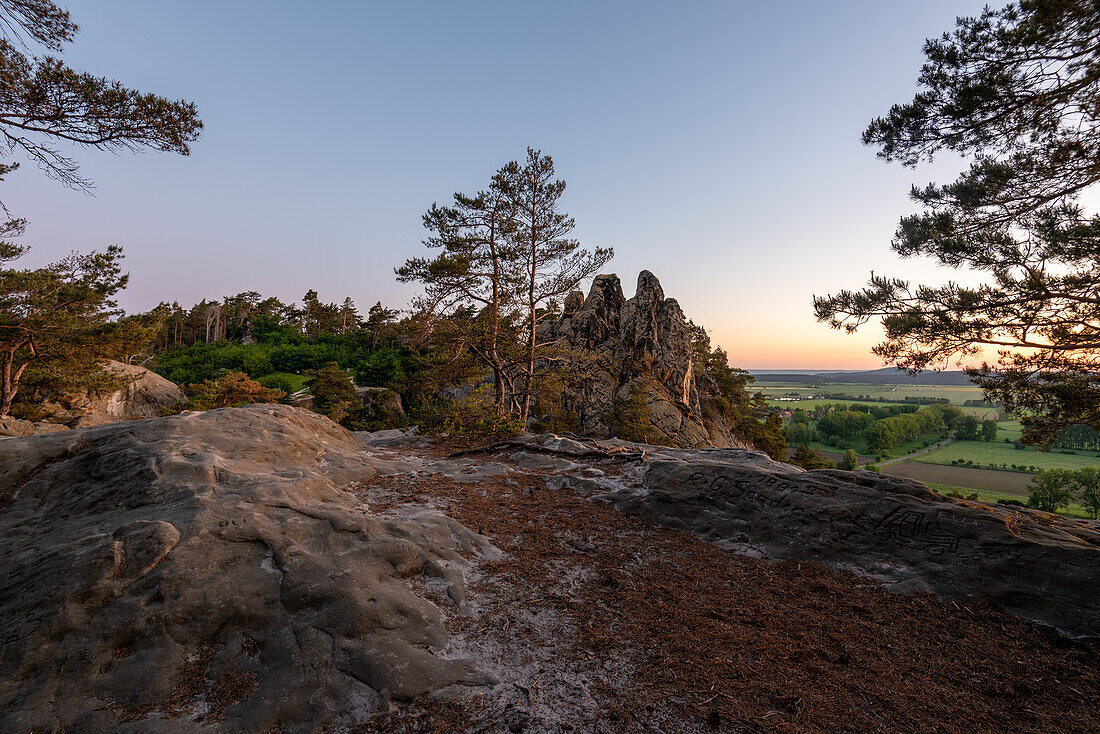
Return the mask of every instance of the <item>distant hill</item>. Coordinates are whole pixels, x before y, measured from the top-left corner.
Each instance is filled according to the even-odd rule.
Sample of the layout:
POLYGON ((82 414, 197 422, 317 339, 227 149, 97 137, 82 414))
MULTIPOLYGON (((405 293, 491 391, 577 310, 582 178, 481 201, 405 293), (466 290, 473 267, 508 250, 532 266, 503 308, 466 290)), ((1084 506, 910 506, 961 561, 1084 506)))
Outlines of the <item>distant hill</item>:
POLYGON ((749 370, 750 374, 762 381, 777 382, 809 382, 818 384, 839 383, 967 386, 973 385, 963 371, 926 371, 916 375, 910 375, 906 372, 890 367, 867 371, 793 371, 749 370))

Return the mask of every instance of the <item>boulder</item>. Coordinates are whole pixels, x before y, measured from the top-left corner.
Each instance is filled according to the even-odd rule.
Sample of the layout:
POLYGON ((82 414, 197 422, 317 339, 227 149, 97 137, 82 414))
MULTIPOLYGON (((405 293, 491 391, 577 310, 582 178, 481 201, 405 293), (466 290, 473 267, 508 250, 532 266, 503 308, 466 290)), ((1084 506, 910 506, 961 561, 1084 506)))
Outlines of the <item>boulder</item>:
POLYGON ((180 387, 163 377, 141 366, 108 361, 103 368, 114 385, 122 385, 105 391, 90 389, 58 396, 47 396, 41 404, 45 419, 50 422, 63 424, 73 427, 86 427, 127 420, 160 416, 165 410, 186 401, 186 397, 180 387))
POLYGON ((637 385, 644 391, 645 401, 652 416, 651 421, 660 439, 681 447, 721 446, 742 446, 727 426, 704 420, 693 369, 691 337, 682 310, 675 299, 666 298, 659 280, 649 270, 640 272, 634 297, 626 300, 618 276, 610 274, 596 276, 586 299, 578 292, 568 294, 562 316, 543 325, 542 338, 589 355, 590 361, 563 396, 563 408, 577 414, 581 432, 608 435, 607 419, 616 397, 627 400, 637 385))
POLYGON ((400 425, 405 415, 401 398, 399 394, 387 388, 379 387, 357 387, 356 392, 364 410, 361 419, 366 423, 383 427, 392 427, 400 425))
POLYGON ((462 571, 479 557, 497 552, 485 539, 436 511, 404 506, 378 514, 341 486, 377 476, 381 461, 352 434, 320 415, 288 406, 258 405, 121 423, 0 441, 0 670, 0 731, 252 731, 310 732, 359 725, 394 699, 406 699, 456 683, 479 685, 490 681, 471 662, 438 654, 447 641, 443 610, 416 594, 417 584, 443 584, 455 615, 468 612, 462 571))

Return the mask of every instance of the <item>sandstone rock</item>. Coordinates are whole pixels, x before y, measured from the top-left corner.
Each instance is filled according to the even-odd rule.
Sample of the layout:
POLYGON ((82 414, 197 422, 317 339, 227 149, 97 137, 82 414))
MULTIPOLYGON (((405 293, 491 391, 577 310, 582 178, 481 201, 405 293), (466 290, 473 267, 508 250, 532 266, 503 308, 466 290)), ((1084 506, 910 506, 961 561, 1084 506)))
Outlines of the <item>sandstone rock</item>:
POLYGON ((41 421, 35 422, 9 417, 0 419, 0 437, 27 436, 66 430, 67 426, 41 421))
POLYGON ((1096 579, 1100 577, 1100 524, 1027 509, 956 500, 938 495, 916 481, 864 471, 807 470, 772 460, 762 453, 743 449, 684 450, 611 440, 580 440, 548 434, 534 436, 528 434, 481 449, 480 453, 529 469, 533 464, 513 459, 534 452, 587 465, 582 469, 546 476, 548 489, 567 488, 594 499, 612 502, 619 510, 641 515, 655 524, 692 533, 709 542, 749 556, 814 562, 867 576, 900 593, 932 593, 960 604, 985 601, 1009 613, 1047 624, 1072 635, 1100 636, 1100 596, 1096 592, 1096 579), (609 475, 599 468, 611 462, 621 470, 609 475))
POLYGON ((42 404, 49 422, 66 424, 71 427, 84 427, 100 425, 119 421, 160 416, 165 408, 173 407, 185 401, 186 397, 180 387, 161 376, 141 366, 109 361, 104 368, 106 372, 125 381, 121 387, 102 394, 94 390, 47 398, 42 404))
POLYGON ((373 457, 355 436, 319 415, 287 406, 254 405, 0 441, 0 701, 0 731, 163 731, 304 732, 360 723, 392 698, 407 698, 456 683, 481 684, 489 681, 471 662, 437 655, 447 640, 441 609, 413 592, 417 578, 446 584, 456 614, 467 610, 461 570, 480 555, 496 552, 485 540, 439 512, 405 507, 377 515, 340 486, 377 475, 373 457))
MULTIPOLYGON (((1100 531, 1089 523, 1030 510, 952 500, 936 494, 917 482, 863 471, 804 470, 747 450, 680 451, 662 449, 648 454, 635 470, 642 485, 600 494, 624 511, 637 513, 662 526, 687 531, 716 544, 784 559, 820 562, 837 569, 851 570, 883 581, 899 591, 930 592, 958 602, 987 601, 1010 613, 1038 621, 1075 635, 1100 635, 1100 600, 1095 583, 1100 576, 1100 531)), ((594 483, 590 477, 577 476, 570 482, 557 482, 597 493, 607 483, 594 483)))
POLYGON ((661 438, 683 447, 742 445, 732 434, 727 425, 705 424, 693 371, 691 341, 685 318, 676 300, 666 297, 657 278, 647 270, 639 275, 635 297, 625 300, 618 275, 600 275, 595 278, 588 297, 581 302, 579 292, 568 295, 562 317, 543 326, 544 338, 590 354, 594 361, 563 397, 563 408, 577 414, 581 431, 608 435, 607 417, 616 397, 627 400, 635 388, 643 390, 653 425, 661 438))
POLYGON ((364 410, 363 420, 368 423, 373 423, 380 426, 393 426, 400 425, 405 415, 400 395, 392 390, 381 387, 357 387, 356 392, 361 402, 361 406, 364 410))

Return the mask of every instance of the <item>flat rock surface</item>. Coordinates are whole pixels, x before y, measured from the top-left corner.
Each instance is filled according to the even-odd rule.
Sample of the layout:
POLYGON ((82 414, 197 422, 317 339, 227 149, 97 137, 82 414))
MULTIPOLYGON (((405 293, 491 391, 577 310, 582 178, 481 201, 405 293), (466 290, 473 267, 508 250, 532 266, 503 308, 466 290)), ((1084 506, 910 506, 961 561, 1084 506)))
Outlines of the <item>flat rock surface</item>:
POLYGON ((0 438, 7 437, 15 437, 35 435, 43 433, 49 433, 66 430, 66 426, 42 421, 33 422, 12 417, 0 418, 0 438))
MULTIPOLYGON (((601 492, 646 493, 642 468, 654 457, 652 447, 540 435, 503 443, 492 450, 457 457, 504 464, 516 453, 566 458, 585 468, 554 472, 535 467, 525 456, 505 478, 461 483, 444 474, 390 475, 356 490, 371 505, 435 507, 492 539, 505 555, 481 564, 468 586, 476 614, 449 617, 449 653, 476 659, 500 682, 490 688, 441 690, 393 709, 358 732, 797 732, 1086 733, 1100 729, 1100 678, 1095 641, 1066 638, 1048 627, 1001 613, 988 602, 953 603, 925 594, 894 594, 881 581, 812 562, 783 561, 664 527, 573 490, 572 483, 582 479, 601 492)), ((449 461, 437 450, 413 449, 401 454, 438 468, 449 461)))

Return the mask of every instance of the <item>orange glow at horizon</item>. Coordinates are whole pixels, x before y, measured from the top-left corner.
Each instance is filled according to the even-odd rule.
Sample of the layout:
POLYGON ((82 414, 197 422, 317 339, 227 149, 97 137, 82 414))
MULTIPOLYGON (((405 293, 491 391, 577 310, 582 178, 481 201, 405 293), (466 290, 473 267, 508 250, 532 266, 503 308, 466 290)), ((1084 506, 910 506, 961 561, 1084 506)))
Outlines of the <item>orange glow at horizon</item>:
MULTIPOLYGON (((770 328, 765 324, 743 324, 717 327, 710 332, 712 345, 722 347, 727 352, 731 367, 747 369, 770 369, 873 370, 891 366, 872 353, 871 348, 882 341, 883 337, 880 325, 872 323, 865 325, 853 334, 831 329, 822 324, 812 324, 801 329, 787 328, 779 330, 770 328)), ((996 362, 996 353, 987 352, 980 356, 968 358, 964 366, 977 365, 984 359, 991 362, 996 362)), ((954 359, 946 367, 950 370, 958 370, 964 367, 954 359)))

